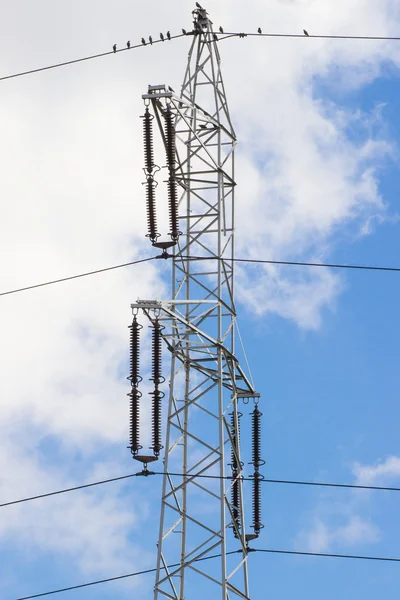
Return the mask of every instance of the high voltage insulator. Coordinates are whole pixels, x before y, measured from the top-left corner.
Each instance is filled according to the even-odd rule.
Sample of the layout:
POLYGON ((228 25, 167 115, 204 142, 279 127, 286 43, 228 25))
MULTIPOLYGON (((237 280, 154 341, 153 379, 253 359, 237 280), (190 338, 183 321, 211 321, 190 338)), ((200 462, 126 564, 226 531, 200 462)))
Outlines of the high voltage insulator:
POLYGON ((157 226, 155 204, 155 182, 152 176, 148 176, 146 184, 146 203, 147 211, 148 231, 147 238, 148 236, 154 245, 160 235, 157 230, 157 226))
POLYGON ((238 461, 240 442, 240 423, 241 413, 232 412, 231 417, 231 438, 232 440, 231 455, 232 481, 233 480, 231 491, 231 498, 233 525, 233 532, 235 537, 238 537, 238 531, 240 527, 241 504, 239 476, 243 463, 238 461))
POLYGON ((169 104, 164 112, 165 126, 165 139, 166 149, 167 167, 170 171, 174 171, 176 159, 175 158, 175 136, 174 117, 172 113, 169 104))
MULTIPOLYGON (((231 496, 232 511, 232 515, 234 523, 233 531, 235 537, 239 537, 237 531, 240 527, 240 494, 239 479, 235 478, 232 485, 231 496)), ((234 476, 234 473, 231 475, 234 476)))
POLYGON ((138 322, 135 314, 131 326, 129 327, 130 331, 130 374, 129 378, 132 386, 137 386, 142 379, 139 375, 140 349, 140 331, 142 327, 138 322))
POLYGON ((151 174, 155 166, 154 159, 153 134, 152 125, 153 115, 150 114, 148 107, 146 107, 145 115, 143 117, 143 128, 144 146, 145 166, 145 170, 149 174, 151 174))
POLYGON ((139 408, 139 404, 141 393, 138 389, 134 388, 133 387, 129 395, 130 397, 130 447, 132 455, 136 457, 139 451, 142 447, 140 444, 140 438, 139 417, 140 413, 139 408))
POLYGON ((168 104, 166 111, 164 112, 165 124, 165 138, 167 165, 169 175, 167 183, 168 187, 169 212, 170 228, 170 234, 171 238, 175 243, 178 239, 180 234, 178 219, 178 200, 176 179, 175 172, 176 153, 175 146, 175 134, 174 117, 168 104))
POLYGON ((163 392, 156 388, 151 392, 152 398, 152 447, 154 456, 158 458, 160 451, 163 447, 161 443, 161 418, 162 414, 161 405, 161 401, 164 396, 163 392))
POLYGON ((262 414, 259 410, 257 405, 252 414, 252 463, 257 471, 264 462, 261 458, 261 418, 262 414))
POLYGON ((161 418, 162 414, 161 407, 161 401, 164 396, 163 392, 159 390, 159 385, 166 380, 162 375, 161 369, 162 367, 162 341, 161 332, 163 328, 157 318, 154 322, 152 329, 152 376, 151 380, 154 384, 154 391, 151 392, 152 398, 152 447, 154 455, 158 458, 160 451, 163 447, 161 443, 161 418))
POLYGON ((145 471, 147 468, 147 463, 157 460, 160 452, 163 447, 161 440, 162 397, 166 394, 158 388, 165 380, 162 374, 162 331, 164 328, 160 323, 157 316, 154 317, 152 328, 152 357, 151 380, 154 385, 153 390, 149 392, 152 399, 151 406, 151 420, 152 444, 150 447, 153 451, 152 455, 141 453, 143 447, 140 443, 140 399, 142 395, 138 388, 138 384, 143 380, 139 373, 140 351, 140 331, 143 327, 138 323, 136 313, 133 317, 132 323, 129 327, 130 331, 130 374, 128 378, 131 383, 131 392, 128 394, 130 398, 130 443, 129 447, 134 458, 145 465, 145 471))
POLYGON ((260 473, 256 471, 253 476, 253 519, 252 526, 254 530, 254 533, 258 536, 261 530, 264 526, 261 521, 261 490, 260 483, 264 477, 260 473))
POLYGON ((162 367, 162 341, 161 332, 163 328, 160 325, 159 321, 156 319, 152 328, 152 380, 156 386, 165 381, 162 375, 161 371, 162 367))
POLYGON ((131 383, 131 391, 128 395, 130 396, 130 448, 133 456, 136 457, 141 447, 139 438, 140 432, 139 422, 140 412, 140 406, 139 406, 141 394, 138 389, 138 385, 142 379, 139 374, 140 348, 140 331, 142 327, 138 322, 135 314, 130 328, 130 375, 128 378, 131 383))
POLYGON ((176 147, 175 116, 169 103, 163 108, 157 104, 152 104, 163 139, 166 152, 166 166, 168 173, 166 181, 168 201, 169 225, 170 229, 169 233, 171 241, 159 241, 160 236, 157 225, 156 196, 156 189, 158 184, 155 178, 155 173, 161 169, 156 165, 154 155, 153 126, 154 115, 150 113, 149 107, 146 106, 143 122, 144 159, 145 163, 144 171, 146 178, 146 204, 148 231, 147 235, 154 246, 162 248, 164 253, 170 247, 176 244, 181 233, 179 229, 178 202, 178 196, 176 174, 176 147), (164 131, 162 131, 162 118, 164 118, 164 131))
POLYGON ((259 471, 259 467, 266 463, 261 457, 261 418, 262 414, 256 405, 252 415, 252 460, 250 464, 252 464, 254 468, 254 472, 252 476, 253 482, 253 491, 252 495, 253 507, 252 505, 253 519, 252 526, 254 530, 254 533, 257 537, 263 527, 261 520, 261 488, 260 483, 264 477, 259 471))

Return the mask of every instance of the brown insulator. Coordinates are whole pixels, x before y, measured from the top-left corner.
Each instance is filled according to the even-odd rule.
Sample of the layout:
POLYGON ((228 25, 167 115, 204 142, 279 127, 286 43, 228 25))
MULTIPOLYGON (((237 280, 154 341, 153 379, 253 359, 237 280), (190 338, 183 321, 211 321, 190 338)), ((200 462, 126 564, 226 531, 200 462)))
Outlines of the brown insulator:
POLYGON ((239 481, 237 478, 237 472, 232 472, 232 478, 234 479, 231 490, 231 502, 232 510, 233 526, 234 536, 237 537, 237 531, 240 527, 240 516, 241 512, 240 507, 240 490, 239 481))
POLYGON ((257 404, 252 414, 252 463, 256 471, 266 462, 261 458, 261 418, 262 414, 259 410, 257 404))
POLYGON ((174 117, 171 111, 171 109, 169 105, 164 113, 165 123, 165 137, 166 151, 167 167, 170 172, 175 172, 175 164, 176 160, 175 149, 175 134, 174 117))
POLYGON ((147 106, 145 113, 143 117, 143 126, 144 148, 145 167, 145 171, 149 174, 151 174, 155 166, 154 161, 153 133, 152 124, 153 117, 150 113, 147 106))
POLYGON ((163 447, 161 443, 161 419, 162 413, 161 401, 165 394, 156 387, 152 393, 152 444, 153 454, 158 458, 160 451, 163 447))
POLYGON ((157 226, 155 206, 155 183, 153 178, 149 176, 146 183, 146 202, 147 210, 148 232, 147 237, 149 237, 152 243, 155 243, 157 239, 160 235, 157 230, 157 226))
POLYGON ((174 242, 178 240, 180 233, 179 229, 178 208, 178 198, 176 178, 175 168, 176 160, 175 129, 174 122, 174 118, 169 105, 164 113, 165 123, 165 138, 166 152, 167 166, 169 174, 167 182, 168 190, 169 213, 170 229, 169 234, 174 242))
POLYGON ((260 531, 263 527, 261 520, 261 482, 264 478, 259 469, 265 462, 261 457, 261 418, 262 414, 256 405, 252 415, 252 464, 254 468, 254 472, 252 476, 253 480, 253 521, 252 525, 255 535, 259 535, 260 531))
POLYGON ((130 374, 128 378, 131 382, 131 386, 137 386, 142 379, 139 374, 140 352, 140 331, 143 327, 138 323, 136 315, 133 318, 132 323, 129 327, 130 331, 130 374))
POLYGON ((152 328, 152 376, 151 380, 152 380, 156 386, 165 381, 165 379, 162 375, 162 337, 161 333, 164 328, 160 324, 158 320, 156 319, 152 328))
POLYGON ((237 415, 237 429, 235 415, 234 411, 231 415, 231 436, 232 440, 231 455, 231 466, 233 471, 235 471, 242 468, 243 464, 242 462, 238 462, 237 458, 239 454, 240 444, 240 419, 242 414, 238 412, 237 415))
POLYGON ((134 457, 138 454, 139 451, 142 447, 139 442, 139 434, 140 430, 139 423, 139 405, 141 394, 137 388, 133 387, 129 395, 130 397, 130 448, 131 452, 134 457))
POLYGON ((170 229, 169 234, 174 242, 176 242, 181 234, 181 232, 179 229, 178 206, 178 197, 177 186, 175 176, 170 176, 167 182, 168 188, 169 215, 170 229))
POLYGON ((261 530, 264 526, 261 521, 261 482, 263 477, 260 473, 256 471, 253 476, 253 492, 252 496, 253 504, 253 521, 252 526, 254 530, 254 533, 258 536, 261 530))

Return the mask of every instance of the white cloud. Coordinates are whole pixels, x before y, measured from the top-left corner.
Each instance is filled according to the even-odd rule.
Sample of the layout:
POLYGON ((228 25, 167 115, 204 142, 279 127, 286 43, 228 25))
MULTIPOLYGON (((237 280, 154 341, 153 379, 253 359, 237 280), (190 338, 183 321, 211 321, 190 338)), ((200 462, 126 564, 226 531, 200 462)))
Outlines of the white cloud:
POLYGON ((315 515, 311 525, 307 530, 303 530, 298 536, 297 540, 300 547, 304 547, 308 552, 326 552, 334 550, 346 549, 354 546, 377 542, 380 538, 380 533, 378 528, 371 522, 363 519, 357 515, 351 515, 344 519, 342 524, 331 525, 319 517, 315 515))
POLYGON ((373 465, 362 465, 356 462, 353 466, 353 472, 356 478, 357 484, 364 485, 371 485, 378 484, 399 478, 400 476, 400 458, 396 456, 389 456, 384 460, 373 465))
MULTIPOLYGON (((369 518, 364 518, 363 513, 366 507, 365 500, 369 498, 364 490, 361 495, 357 493, 349 495, 346 501, 333 501, 331 497, 324 495, 316 507, 307 518, 308 523, 299 533, 295 541, 304 545, 309 551, 322 552, 379 542, 381 535, 380 528, 369 518)), ((353 464, 352 471, 357 485, 380 485, 394 480, 400 477, 400 458, 396 456, 390 456, 371 465, 353 464)))

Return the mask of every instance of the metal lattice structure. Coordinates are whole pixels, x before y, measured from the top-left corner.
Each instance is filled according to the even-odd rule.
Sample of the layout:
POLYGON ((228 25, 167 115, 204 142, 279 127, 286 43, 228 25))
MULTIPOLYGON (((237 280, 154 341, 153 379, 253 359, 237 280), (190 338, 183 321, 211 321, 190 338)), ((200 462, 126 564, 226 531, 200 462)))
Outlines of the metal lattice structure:
MULTIPOLYGON (((155 598, 176 600, 249 598, 247 565, 248 543, 261 531, 258 468, 261 464, 259 440, 259 412, 256 405, 252 431, 257 433, 253 449, 254 481, 253 534, 246 533, 243 498, 238 405, 241 399, 253 398, 257 404, 259 396, 246 376, 235 353, 234 245, 235 217, 234 194, 234 155, 236 137, 231 121, 222 77, 217 38, 205 9, 199 8, 194 11, 194 31, 185 75, 180 97, 167 86, 151 86, 143 97, 146 105, 144 129, 149 236, 154 246, 162 248, 164 255, 172 257, 172 298, 165 301, 139 300, 131 306, 135 313, 144 312, 154 327, 153 335, 163 339, 171 354, 171 365, 162 493, 155 598), (170 241, 160 241, 155 214, 155 195, 162 187, 166 188, 170 210, 170 241), (160 174, 154 158, 152 125, 158 125, 166 152, 168 174, 165 183, 155 181, 160 174), (198 478, 199 475, 216 475, 220 478, 198 478)), ((153 369, 153 412, 157 417, 155 426, 153 420, 153 456, 140 454, 138 423, 139 382, 137 361, 133 355, 131 373, 132 455, 146 464, 157 457, 161 449, 160 438, 159 386, 163 381, 158 364, 153 369)), ((135 315, 131 330, 133 353, 138 342, 138 327, 135 315)))

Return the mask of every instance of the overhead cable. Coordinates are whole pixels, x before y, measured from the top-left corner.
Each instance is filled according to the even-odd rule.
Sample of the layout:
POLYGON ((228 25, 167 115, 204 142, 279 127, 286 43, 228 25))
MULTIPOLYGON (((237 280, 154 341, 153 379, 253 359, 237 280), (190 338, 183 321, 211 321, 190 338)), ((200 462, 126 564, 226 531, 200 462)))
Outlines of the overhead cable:
MULTIPOLYGON (((118 576, 112 577, 73 586, 71 586, 54 590, 33 595, 18 598, 15 600, 29 600, 50 595, 82 588, 100 584, 119 580, 156 572, 157 568, 153 568, 118 576)), ((220 558, 221 554, 209 555, 211 556, 200 557, 189 562, 199 562, 216 558, 220 558)), ((180 563, 176 563, 167 566, 166 568, 169 569, 177 567, 180 567, 180 563)), ((228 555, 237 553, 237 551, 230 551, 225 554, 228 555)))
POLYGON ((261 38, 265 37, 274 38, 287 38, 316 39, 351 40, 390 41, 399 41, 400 37, 391 36, 345 35, 340 35, 301 33, 268 33, 246 32, 224 32, 223 37, 218 35, 219 41, 221 41, 233 37, 237 37, 241 38, 248 37, 257 37, 261 38))
MULTIPOLYGON (((61 67, 86 61, 126 51, 130 51, 136 49, 159 43, 163 40, 156 40, 143 44, 143 43, 122 48, 92 55, 71 60, 46 66, 12 74, 0 77, 0 81, 2 81, 27 75, 44 71, 61 67)), ((169 40, 180 38, 185 36, 185 34, 180 34, 175 36, 171 36, 169 40)))
MULTIPOLYGON (((228 38, 237 37, 241 38, 248 37, 257 37, 288 38, 319 39, 356 40, 397 41, 400 40, 400 37, 386 36, 339 35, 309 34, 306 37, 304 34, 276 33, 265 33, 241 32, 228 32, 218 39, 221 41, 228 38)), ((126 51, 132 50, 151 45, 163 42, 163 40, 152 39, 152 41, 118 49, 96 54, 46 66, 12 74, 0 77, 0 81, 2 81, 27 75, 44 71, 82 62, 126 51)), ((169 40, 177 39, 188 35, 192 35, 193 31, 168 37, 169 40)))
POLYGON ((71 280, 85 277, 117 269, 151 261, 156 259, 158 257, 150 257, 148 258, 142 259, 112 266, 92 271, 74 275, 33 285, 15 289, 3 292, 0 292, 0 296, 4 296, 38 288, 56 284, 71 280))
MULTIPOLYGON (((129 474, 80 485, 24 498, 1 503, 0 508, 57 495, 114 482, 125 480, 139 476, 162 475, 167 475, 167 473, 161 472, 142 472, 129 474)), ((391 491, 400 492, 400 487, 379 486, 323 482, 318 482, 295 480, 269 479, 266 478, 261 480, 264 483, 303 486, 326 487, 350 489, 370 490, 375 491, 391 491)), ((216 475, 194 474, 192 478, 224 479, 231 480, 229 476, 223 477, 216 475)), ((183 476, 183 473, 168 473, 168 475, 175 476, 183 476)), ((243 477, 242 481, 252 481, 253 479, 249 477, 243 477)))
MULTIPOLYGON (((275 260, 231 258, 225 259, 214 257, 205 257, 181 256, 181 258, 194 261, 209 260, 223 260, 237 262, 258 264, 269 264, 295 266, 304 266, 342 269, 379 271, 396 272, 400 272, 400 267, 392 267, 345 264, 319 263, 292 261, 283 261, 275 260)), ((4 296, 42 287, 59 283, 96 274, 137 264, 161 258, 169 258, 165 254, 136 261, 119 264, 113 266, 100 269, 59 279, 33 285, 2 292, 0 292, 0 296, 4 296)))
POLYGON ((281 554, 294 555, 309 556, 318 557, 339 558, 343 559, 366 560, 374 561, 395 562, 400 562, 400 558, 394 557, 384 557, 365 555, 355 555, 343 554, 327 553, 317 552, 295 551, 272 549, 259 549, 257 548, 252 551, 266 553, 281 554))
POLYGON ((314 262, 292 261, 272 260, 262 259, 226 258, 227 259, 210 256, 211 257, 203 256, 182 256, 183 259, 196 261, 209 260, 222 260, 228 262, 253 263, 254 264, 266 264, 279 265, 296 266, 319 267, 341 269, 366 270, 377 271, 400 272, 400 267, 390 267, 365 265, 349 264, 327 263, 314 262))
MULTIPOLYGON (((309 552, 272 549, 249 548, 249 554, 254 552, 303 556, 348 559, 387 562, 400 562, 400 558, 392 557, 386 557, 363 555, 357 555, 309 552)), ((50 591, 18 598, 15 600, 30 600, 63 592, 79 589, 86 587, 133 577, 156 572, 156 568, 145 570, 127 574, 94 581, 82 584, 71 586, 50 591)), ((220 557, 221 554, 201 557, 190 561, 190 563, 203 561, 220 557)), ((168 569, 180 567, 180 563, 176 563, 165 567, 168 569)), ((241 550, 226 552, 227 555, 243 552, 241 550)))

